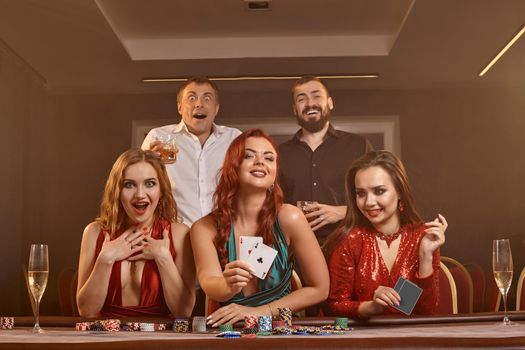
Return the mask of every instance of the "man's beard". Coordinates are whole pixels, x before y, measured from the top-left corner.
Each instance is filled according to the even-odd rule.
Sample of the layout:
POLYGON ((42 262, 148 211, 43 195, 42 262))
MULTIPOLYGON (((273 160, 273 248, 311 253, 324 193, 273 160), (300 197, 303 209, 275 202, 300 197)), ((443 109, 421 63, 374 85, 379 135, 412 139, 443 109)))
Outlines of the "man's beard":
POLYGON ((324 111, 321 107, 317 106, 310 106, 303 109, 302 114, 296 115, 297 121, 300 126, 306 130, 311 133, 315 133, 321 131, 329 120, 331 115, 331 112, 327 105, 324 111), (319 119, 312 119, 303 117, 308 111, 313 109, 319 111, 320 117, 319 119))

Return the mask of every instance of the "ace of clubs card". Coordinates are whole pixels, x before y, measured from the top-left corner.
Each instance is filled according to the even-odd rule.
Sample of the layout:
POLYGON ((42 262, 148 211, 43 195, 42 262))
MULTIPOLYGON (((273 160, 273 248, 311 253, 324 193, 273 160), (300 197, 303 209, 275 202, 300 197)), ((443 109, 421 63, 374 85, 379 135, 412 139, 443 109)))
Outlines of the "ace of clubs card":
POLYGON ((273 262, 277 254, 276 250, 262 243, 256 243, 251 253, 249 254, 247 262, 250 264, 255 271, 254 275, 261 279, 265 279, 267 273, 273 262))

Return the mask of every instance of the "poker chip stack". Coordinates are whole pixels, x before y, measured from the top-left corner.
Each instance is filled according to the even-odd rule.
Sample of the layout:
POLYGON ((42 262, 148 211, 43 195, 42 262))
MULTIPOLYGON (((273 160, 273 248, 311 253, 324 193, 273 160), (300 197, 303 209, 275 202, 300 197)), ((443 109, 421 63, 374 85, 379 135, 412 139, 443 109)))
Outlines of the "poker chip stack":
POLYGON ((186 318, 178 318, 174 320, 173 323, 172 329, 174 332, 183 333, 189 332, 189 320, 186 318))
POLYGON ((344 317, 340 317, 342 318, 336 318, 334 324, 336 326, 338 326, 342 328, 343 329, 348 329, 348 318, 344 317))
POLYGON ((339 325, 325 325, 327 326, 322 326, 321 329, 330 333, 331 334, 339 335, 347 333, 345 331, 349 328, 344 328, 339 325))
POLYGON ((286 327, 292 327, 292 312, 291 308, 287 307, 285 308, 278 308, 278 320, 284 321, 286 327))
POLYGON ((14 325, 14 318, 12 317, 0 317, 0 329, 13 329, 14 325))
POLYGON ((120 324, 121 324, 120 320, 116 319, 109 319, 102 322, 104 329, 104 331, 112 332, 116 332, 120 331, 120 324))
POLYGON ((130 332, 136 331, 140 331, 140 323, 138 322, 126 322, 125 324, 121 325, 122 330, 127 331, 132 331, 130 332))
POLYGON ((230 338, 240 338, 241 336, 241 332, 237 331, 226 331, 222 332, 221 331, 218 335, 217 333, 217 337, 230 338))
MULTIPOLYGON (((154 326, 155 331, 165 331, 166 329, 166 324, 164 323, 155 323, 154 326)), ((185 333, 189 331, 189 323, 186 319, 187 325, 185 333)))
POLYGON ((143 332, 154 332, 155 330, 155 324, 153 323, 140 323, 140 331, 143 332))
POLYGON ((258 331, 258 317, 254 315, 246 315, 244 319, 244 323, 243 334, 256 334, 258 331))
POLYGON ((233 331, 233 327, 232 324, 221 324, 219 327, 219 331, 222 332, 233 331))
POLYGON ((89 331, 96 332, 101 332, 105 330, 104 328, 103 321, 97 320, 98 321, 91 322, 89 325, 89 331))
POLYGON ((258 334, 261 335, 271 335, 272 329, 272 316, 263 315, 258 317, 258 330, 259 330, 258 334))
POLYGON ((90 329, 90 322, 79 322, 81 323, 76 323, 76 325, 75 329, 78 331, 89 331, 90 329))
POLYGON ((279 328, 286 327, 286 325, 284 321, 280 320, 276 320, 278 319, 272 321, 272 328, 279 328))

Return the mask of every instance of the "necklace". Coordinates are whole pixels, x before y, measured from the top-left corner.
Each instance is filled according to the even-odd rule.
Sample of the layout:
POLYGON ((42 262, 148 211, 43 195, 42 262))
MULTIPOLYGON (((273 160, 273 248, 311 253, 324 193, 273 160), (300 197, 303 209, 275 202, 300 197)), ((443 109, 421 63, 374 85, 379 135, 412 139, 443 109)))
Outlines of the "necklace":
POLYGON ((386 242, 388 248, 390 248, 391 243, 399 237, 403 231, 401 228, 400 230, 395 233, 391 235, 385 235, 384 233, 377 231, 375 234, 377 238, 386 242))

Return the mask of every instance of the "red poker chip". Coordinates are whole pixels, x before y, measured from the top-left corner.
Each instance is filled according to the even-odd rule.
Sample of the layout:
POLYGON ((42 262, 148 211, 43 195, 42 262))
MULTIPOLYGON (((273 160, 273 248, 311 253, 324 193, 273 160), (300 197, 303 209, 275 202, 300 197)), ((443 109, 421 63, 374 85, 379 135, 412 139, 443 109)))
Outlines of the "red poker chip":
POLYGON ((103 322, 104 330, 107 331, 112 332, 116 332, 120 331, 120 320, 116 319, 109 319, 104 321, 103 322))
POLYGON ((76 327, 75 327, 77 331, 89 331, 90 327, 90 323, 88 322, 82 322, 80 323, 76 323, 76 327))
POLYGON ((258 316, 252 315, 246 315, 245 318, 244 328, 257 328, 258 326, 258 316))
POLYGON ((281 327, 286 327, 286 322, 281 320, 274 320, 272 323, 272 327, 274 328, 281 327))
POLYGON ((162 323, 155 323, 154 326, 154 330, 157 331, 162 331, 166 330, 166 324, 162 323))
POLYGON ((0 329, 12 329, 14 326, 14 318, 12 317, 1 317, 0 320, 0 329))

